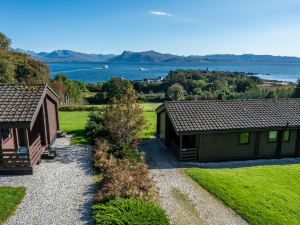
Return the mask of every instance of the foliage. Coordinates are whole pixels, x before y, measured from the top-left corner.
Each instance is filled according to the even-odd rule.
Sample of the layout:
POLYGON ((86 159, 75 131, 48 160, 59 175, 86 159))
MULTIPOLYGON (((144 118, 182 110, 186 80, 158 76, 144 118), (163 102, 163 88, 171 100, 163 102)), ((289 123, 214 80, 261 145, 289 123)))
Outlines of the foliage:
MULTIPOLYGON (((13 214, 17 207, 21 202, 25 194, 26 189, 23 187, 0 187, 0 224, 2 224, 13 214)), ((1 41, 0 39, 0 43, 1 45, 1 41)))
POLYGON ((99 111, 101 108, 101 106, 97 106, 83 105, 64 105, 59 107, 59 111, 99 111))
POLYGON ((127 145, 112 145, 108 152, 109 153, 110 153, 115 157, 121 159, 133 159, 141 162, 142 160, 142 154, 136 149, 131 146, 127 145))
POLYGON ((142 109, 138 103, 136 93, 132 90, 130 90, 125 94, 118 100, 113 99, 111 104, 105 107, 103 111, 103 117, 104 125, 105 129, 109 132, 110 137, 115 144, 120 145, 130 145, 135 147, 139 138, 143 132, 146 127, 146 121, 142 113, 142 109))
POLYGON ((282 165, 262 166, 226 169, 207 169, 195 168, 187 169, 187 174, 191 176, 197 182, 240 214, 251 224, 300 224, 300 209, 299 205, 300 199, 300 183, 299 179, 300 173, 300 165, 297 164, 293 165, 282 165))
POLYGON ((133 87, 132 83, 128 80, 126 80, 120 77, 115 77, 106 82, 98 84, 95 88, 94 86, 93 89, 96 89, 100 92, 94 97, 94 102, 102 103, 106 103, 112 101, 113 99, 116 100, 120 99, 127 91, 133 88, 133 87))
POLYGON ((133 198, 125 199, 117 198, 104 203, 95 204, 93 207, 93 216, 95 221, 97 225, 113 225, 111 224, 119 225, 123 224, 132 225, 166 225, 170 224, 164 210, 157 205, 153 203, 140 200, 141 199, 133 198))
POLYGON ((167 92, 170 99, 173 100, 183 100, 184 98, 184 90, 183 86, 177 83, 174 84, 168 88, 168 92, 167 92))
POLYGON ((151 102, 156 103, 154 102, 158 103, 164 101, 166 99, 165 95, 166 97, 165 93, 161 92, 163 93, 156 93, 146 94, 140 93, 138 97, 138 100, 144 102, 149 102, 147 103, 151 102))
POLYGON ((81 95, 81 91, 85 90, 85 85, 83 82, 75 80, 69 80, 65 74, 61 73, 58 73, 54 78, 51 83, 51 87, 56 91, 60 98, 60 104, 64 104, 68 105, 72 104, 77 103, 80 101, 81 95))
POLYGON ((2 33, 0 33, 0 83, 11 83, 24 82, 32 84, 36 84, 47 83, 49 80, 49 73, 50 71, 47 65, 39 61, 32 58, 28 55, 23 53, 17 52, 11 49, 10 48, 11 41, 2 33))
POLYGON ((96 168, 102 171, 102 184, 97 194, 96 199, 99 203, 100 202, 108 200, 118 197, 128 198, 129 197, 138 197, 142 199, 149 200, 153 198, 154 194, 154 186, 149 176, 148 171, 147 165, 140 160, 130 159, 118 159, 109 153, 110 144, 105 140, 98 140, 95 145, 94 154, 94 164, 96 168))
POLYGON ((300 98, 300 79, 298 79, 296 85, 294 92, 294 97, 299 98, 300 98))
POLYGON ((106 136, 107 134, 107 132, 104 127, 104 123, 103 116, 101 113, 97 112, 91 112, 88 117, 88 121, 86 125, 85 130, 86 134, 93 139, 94 139, 101 136, 106 136))
POLYGON ((10 47, 11 43, 11 40, 4 34, 0 32, 0 49, 2 49, 6 50, 10 47))
POLYGON ((76 111, 72 112, 59 112, 59 117, 60 129, 63 131, 73 135, 71 140, 71 144, 88 144, 91 142, 90 137, 87 136, 85 132, 85 128, 88 118, 88 114, 90 113, 85 111, 81 111, 77 112, 76 111))

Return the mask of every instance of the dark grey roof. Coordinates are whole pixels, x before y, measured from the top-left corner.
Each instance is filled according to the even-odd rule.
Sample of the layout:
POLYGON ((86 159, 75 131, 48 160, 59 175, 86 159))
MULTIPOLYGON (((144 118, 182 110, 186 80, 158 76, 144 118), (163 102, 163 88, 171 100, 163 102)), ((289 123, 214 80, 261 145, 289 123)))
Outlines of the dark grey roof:
POLYGON ((0 123, 23 122, 31 122, 37 109, 39 103, 44 93, 47 86, 45 85, 41 85, 29 86, 25 84, 10 85, 8 84, 0 84, 0 123))
POLYGON ((286 127, 288 122, 290 127, 300 127, 300 99, 262 99, 260 100, 232 100, 228 101, 214 100, 190 101, 181 101, 165 102, 163 107, 165 107, 172 123, 177 133, 186 133, 206 131, 236 130, 254 128, 277 128, 286 127))

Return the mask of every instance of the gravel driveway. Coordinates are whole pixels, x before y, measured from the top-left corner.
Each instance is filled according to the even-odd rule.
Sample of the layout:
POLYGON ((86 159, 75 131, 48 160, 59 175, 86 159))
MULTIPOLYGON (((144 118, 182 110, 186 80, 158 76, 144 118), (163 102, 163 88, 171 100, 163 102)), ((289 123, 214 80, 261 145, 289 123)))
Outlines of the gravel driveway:
POLYGON ((91 212, 90 207, 93 201, 94 188, 93 171, 91 164, 91 147, 87 145, 70 145, 70 137, 61 139, 57 139, 54 145, 58 155, 54 160, 43 160, 40 165, 34 167, 34 175, 12 176, 0 176, 0 186, 24 186, 27 188, 25 198, 18 208, 15 214, 4 225, 73 225, 92 224, 91 212))
POLYGON ((159 140, 154 138, 146 140, 141 143, 141 150, 145 152, 151 173, 153 174, 155 182, 159 192, 162 207, 166 210, 171 220, 172 224, 185 225, 210 224, 208 225, 219 224, 226 224, 230 225, 239 224, 246 224, 248 223, 232 210, 214 197, 186 175, 183 169, 174 157, 159 140))

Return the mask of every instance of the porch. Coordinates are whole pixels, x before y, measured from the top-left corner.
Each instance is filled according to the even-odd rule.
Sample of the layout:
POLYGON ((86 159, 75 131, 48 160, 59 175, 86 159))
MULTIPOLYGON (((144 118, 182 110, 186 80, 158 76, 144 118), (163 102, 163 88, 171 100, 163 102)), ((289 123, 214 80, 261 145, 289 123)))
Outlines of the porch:
POLYGON ((42 144, 41 134, 30 132, 29 128, 7 128, 3 129, 0 129, 0 174, 6 174, 19 172, 24 173, 32 173, 32 167, 38 164, 47 146, 43 145, 42 144))
POLYGON ((171 137, 171 141, 170 146, 171 150, 175 153, 176 156, 179 161, 197 161, 198 157, 197 145, 195 144, 197 143, 196 136, 194 135, 181 135, 179 136, 175 135, 171 137))

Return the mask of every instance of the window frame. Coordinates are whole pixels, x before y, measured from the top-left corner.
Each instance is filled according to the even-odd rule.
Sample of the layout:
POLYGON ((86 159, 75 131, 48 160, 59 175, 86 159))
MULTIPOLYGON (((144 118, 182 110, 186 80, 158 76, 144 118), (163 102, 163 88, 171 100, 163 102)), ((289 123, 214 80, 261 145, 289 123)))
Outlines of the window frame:
POLYGON ((250 135, 251 135, 249 131, 244 131, 246 132, 240 132, 239 135, 239 143, 238 141, 239 145, 249 145, 250 143, 250 135), (241 143, 241 135, 245 133, 249 134, 248 135, 248 138, 247 143, 241 143))
POLYGON ((282 141, 286 143, 290 142, 291 135, 291 131, 289 130, 285 130, 284 132, 283 130, 282 141), (288 140, 285 140, 284 138, 285 136, 284 135, 286 131, 288 134, 288 140))
POLYGON ((276 130, 271 130, 269 131, 268 132, 268 136, 267 137, 268 143, 273 144, 278 142, 278 131, 276 130), (270 140, 270 133, 272 132, 276 132, 276 139, 273 141, 270 140))

